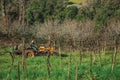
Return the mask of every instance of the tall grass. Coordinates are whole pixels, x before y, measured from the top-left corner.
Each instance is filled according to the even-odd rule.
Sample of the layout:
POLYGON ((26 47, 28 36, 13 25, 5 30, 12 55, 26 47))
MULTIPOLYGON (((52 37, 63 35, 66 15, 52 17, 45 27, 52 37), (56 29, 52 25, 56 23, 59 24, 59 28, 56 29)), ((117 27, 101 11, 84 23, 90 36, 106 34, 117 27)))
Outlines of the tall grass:
MULTIPOLYGON (((69 54, 67 54, 68 56, 63 57, 55 56, 51 56, 50 59, 51 69, 50 67, 51 74, 50 72, 50 77, 49 77, 46 64, 47 56, 40 56, 32 58, 28 58, 26 59, 27 63, 27 68, 26 72, 27 76, 27 80, 69 80, 68 75, 68 69, 69 65, 70 65, 70 72, 69 71, 70 79, 73 80, 89 80, 91 76, 90 75, 90 56, 87 55, 89 54, 84 54, 84 56, 82 58, 82 62, 83 63, 79 64, 80 60, 79 56, 79 52, 75 51, 77 52, 71 53, 71 63, 69 64, 70 57, 69 58, 69 54), (61 60, 61 64, 60 66, 60 62, 61 60), (76 77, 77 75, 77 79, 76 77), (79 62, 76 62, 77 61, 79 62)), ((120 60, 120 56, 118 53, 116 60, 117 60, 116 65, 114 68, 113 72, 111 72, 111 55, 113 54, 108 54, 107 52, 107 55, 102 55, 102 68, 99 64, 99 56, 96 56, 94 63, 92 65, 92 70, 93 78, 96 80, 119 80, 120 78, 120 66, 119 62, 120 60)), ((6 79, 7 75, 9 71, 9 69, 11 65, 11 59, 9 55, 10 54, 5 54, 7 55, 0 56, 0 80, 11 80, 19 79, 18 72, 18 61, 22 61, 20 56, 15 56, 15 60, 12 71, 11 72, 8 78, 6 79)), ((22 66, 21 62, 20 62, 19 66, 20 78, 21 80, 25 80, 24 74, 22 74, 22 66)))

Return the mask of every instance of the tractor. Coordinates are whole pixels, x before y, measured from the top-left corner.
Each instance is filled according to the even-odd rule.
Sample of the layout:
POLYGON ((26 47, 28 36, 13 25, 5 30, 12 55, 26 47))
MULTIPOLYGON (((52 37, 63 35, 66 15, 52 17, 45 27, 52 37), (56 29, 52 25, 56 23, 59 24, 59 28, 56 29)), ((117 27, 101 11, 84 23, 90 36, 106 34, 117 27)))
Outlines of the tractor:
MULTIPOLYGON (((55 52, 55 48, 52 46, 45 47, 45 46, 41 44, 42 45, 38 46, 34 43, 33 39, 30 44, 26 49, 25 47, 25 54, 24 55, 28 57, 40 56, 49 55, 59 55, 57 54, 59 53, 55 52)), ((23 48, 23 45, 16 45, 14 49, 13 53, 17 55, 22 55, 23 48), (21 46, 22 48, 20 48, 21 46)))
POLYGON ((29 47, 25 50, 26 56, 30 57, 39 56, 52 55, 58 55, 57 51, 56 53, 54 47, 52 46, 46 47, 43 45, 41 45, 38 47, 35 46, 29 47))
MULTIPOLYGON (((45 47, 44 45, 40 45, 39 47, 34 47, 36 46, 29 47, 25 49, 25 56, 28 57, 40 56, 53 55, 58 55, 57 51, 56 53, 54 47, 53 46, 49 47, 45 47)), ((16 48, 18 49, 14 49, 13 52, 14 54, 18 55, 22 55, 22 49, 16 48)))

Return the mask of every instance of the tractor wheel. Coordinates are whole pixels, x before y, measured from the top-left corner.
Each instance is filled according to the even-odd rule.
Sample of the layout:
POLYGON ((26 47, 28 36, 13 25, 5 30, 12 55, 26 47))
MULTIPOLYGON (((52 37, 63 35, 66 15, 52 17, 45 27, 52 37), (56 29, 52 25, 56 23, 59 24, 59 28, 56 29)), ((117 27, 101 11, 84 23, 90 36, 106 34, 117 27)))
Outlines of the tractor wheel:
POLYGON ((35 56, 33 51, 28 51, 27 54, 28 57, 34 57, 35 56))

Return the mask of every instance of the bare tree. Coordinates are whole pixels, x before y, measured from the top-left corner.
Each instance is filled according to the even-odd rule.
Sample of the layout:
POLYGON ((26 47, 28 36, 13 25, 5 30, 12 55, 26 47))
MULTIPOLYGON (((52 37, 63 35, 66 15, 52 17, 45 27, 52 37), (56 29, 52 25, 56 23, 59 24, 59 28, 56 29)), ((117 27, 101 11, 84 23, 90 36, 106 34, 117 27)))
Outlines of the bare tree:
POLYGON ((116 21, 110 24, 109 25, 106 30, 109 35, 109 37, 113 38, 114 42, 114 46, 115 44, 114 49, 114 54, 112 56, 112 71, 113 71, 116 61, 116 56, 118 52, 118 47, 120 43, 119 39, 120 37, 120 21, 116 21))
POLYGON ((78 38, 79 33, 78 32, 77 26, 77 22, 69 20, 67 20, 62 24, 64 25, 61 25, 62 30, 61 31, 62 35, 66 38, 64 39, 68 42, 67 43, 71 44, 69 45, 73 47, 71 48, 75 48, 76 44, 77 43, 75 43, 77 38, 78 38))
POLYGON ((19 0, 19 20, 20 24, 24 25, 25 21, 24 22, 25 18, 24 20, 25 16, 25 1, 23 0, 19 0))
POLYGON ((58 21, 48 21, 41 25, 39 25, 36 27, 37 37, 42 38, 45 40, 47 40, 48 44, 50 44, 50 42, 54 42, 54 44, 56 40, 57 41, 60 43, 63 43, 63 41, 67 43, 67 45, 73 46, 71 47, 74 48, 77 46, 76 43, 76 42, 84 39, 91 36, 93 33, 94 26, 92 22, 91 21, 87 21, 86 23, 79 22, 78 24, 76 21, 67 20, 61 24, 58 23, 58 21), (62 42, 59 41, 62 40, 62 42), (65 39, 62 39, 63 38, 65 39))
POLYGON ((10 16, 8 13, 9 9, 7 5, 9 4, 4 0, 1 0, 1 4, 2 16, 2 27, 1 25, 2 29, 2 32, 6 34, 7 34, 8 39, 10 37, 10 33, 11 27, 10 29, 11 25, 10 27, 11 23, 10 16))
POLYGON ((83 23, 81 21, 78 26, 79 28, 79 39, 81 40, 85 40, 83 39, 89 38, 93 36, 94 31, 93 31, 95 26, 92 21, 89 20, 83 23))
POLYGON ((5 33, 8 25, 7 22, 7 17, 6 10, 5 5, 6 7, 5 3, 6 4, 5 0, 1 0, 1 4, 2 16, 2 26, 5 33))
POLYGON ((44 38, 42 39, 47 40, 49 46, 50 45, 52 44, 50 43, 55 43, 55 42, 59 35, 59 29, 60 29, 59 25, 57 21, 46 21, 45 23, 40 26, 41 25, 38 25, 37 29, 38 27, 37 32, 39 33, 35 34, 38 36, 36 37, 44 38))

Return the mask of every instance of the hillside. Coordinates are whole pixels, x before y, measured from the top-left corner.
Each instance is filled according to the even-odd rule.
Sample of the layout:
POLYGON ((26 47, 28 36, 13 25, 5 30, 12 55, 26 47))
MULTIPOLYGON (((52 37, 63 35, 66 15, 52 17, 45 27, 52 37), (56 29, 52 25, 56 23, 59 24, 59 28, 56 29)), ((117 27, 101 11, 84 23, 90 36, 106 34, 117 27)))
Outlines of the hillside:
MULTIPOLYGON (((19 0, 21 1, 15 0, 10 0, 12 1, 6 0, 1 0, 0 5, 1 3, 0 12, 3 15, 0 15, 0 35, 4 34, 2 35, 4 36, 0 36, 1 43, 6 42, 10 42, 6 40, 11 40, 11 38, 14 42, 18 42, 18 39, 22 39, 23 36, 27 41, 35 38, 39 39, 41 39, 37 41, 44 42, 52 41, 52 43, 56 43, 57 47, 59 45, 58 41, 60 42, 63 47, 69 46, 71 45, 75 47, 81 45, 80 41, 89 40, 93 39, 95 41, 99 39, 108 42, 108 38, 113 40, 113 42, 115 37, 119 37, 120 31, 120 27, 119 29, 120 23, 120 4, 119 6, 120 2, 119 0, 112 0, 114 1, 108 0, 59 0, 24 0, 19 0), (71 4, 72 1, 75 4, 71 4)), ((87 41, 89 45, 91 41, 87 41)))
POLYGON ((69 2, 78 3, 85 3, 86 0, 69 0, 69 2))

